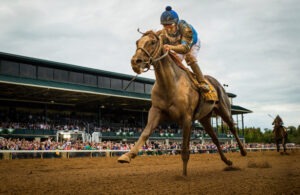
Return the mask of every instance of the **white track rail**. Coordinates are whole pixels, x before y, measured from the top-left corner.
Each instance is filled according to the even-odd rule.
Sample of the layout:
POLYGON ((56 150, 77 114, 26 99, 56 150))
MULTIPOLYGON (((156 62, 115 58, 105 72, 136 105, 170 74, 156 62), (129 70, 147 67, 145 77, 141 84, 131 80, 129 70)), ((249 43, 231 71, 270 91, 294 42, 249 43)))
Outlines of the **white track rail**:
MULTIPOLYGON (((18 154, 33 154, 32 158, 39 158, 43 159, 46 153, 47 154, 51 154, 56 155, 56 158, 72 158, 72 154, 74 154, 79 153, 87 155, 84 157, 89 157, 91 158, 96 156, 111 157, 116 155, 113 153, 122 154, 127 152, 130 150, 0 150, 0 154, 2 157, 2 159, 8 160, 18 156, 18 154)), ((271 148, 244 148, 249 152, 253 152, 272 151, 276 151, 276 150, 275 146, 271 148)), ((171 150, 141 150, 139 151, 143 153, 152 152, 154 156, 156 152, 161 152, 165 154, 171 153, 173 150, 169 149, 171 150)), ((210 153, 215 153, 218 151, 214 149, 210 149, 208 150, 198 150, 198 153, 210 153)), ((296 150, 300 150, 300 147, 288 147, 287 150, 289 151, 296 150)), ((229 152, 236 152, 239 150, 234 149, 231 151, 226 151, 229 152)), ((284 151, 283 150, 281 146, 280 151, 284 151)), ((176 151, 180 152, 182 150, 175 150, 176 151)))

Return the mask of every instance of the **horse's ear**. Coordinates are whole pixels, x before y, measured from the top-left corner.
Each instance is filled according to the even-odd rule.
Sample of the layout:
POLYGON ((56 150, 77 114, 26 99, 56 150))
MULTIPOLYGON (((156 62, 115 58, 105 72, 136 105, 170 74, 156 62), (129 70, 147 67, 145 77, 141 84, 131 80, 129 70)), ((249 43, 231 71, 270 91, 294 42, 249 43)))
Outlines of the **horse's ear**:
POLYGON ((143 35, 145 34, 143 31, 142 33, 138 27, 137 31, 143 35))

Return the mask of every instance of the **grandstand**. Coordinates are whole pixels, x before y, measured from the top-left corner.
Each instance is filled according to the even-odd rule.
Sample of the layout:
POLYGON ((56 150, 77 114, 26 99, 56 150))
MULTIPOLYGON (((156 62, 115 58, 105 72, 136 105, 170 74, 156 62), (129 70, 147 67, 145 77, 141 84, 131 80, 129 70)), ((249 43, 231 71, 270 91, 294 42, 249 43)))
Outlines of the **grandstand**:
MULTIPOLYGON (((151 105, 150 93, 155 80, 146 78, 138 77, 131 83, 132 75, 123 74, 95 69, 57 62, 0 52, 0 86, 1 90, 0 99, 0 136, 5 137, 14 137, 32 139, 46 139, 50 137, 56 138, 58 131, 84 131, 92 135, 93 132, 98 132, 98 140, 112 140, 135 141, 140 134, 147 121, 147 113, 151 105)), ((149 139, 163 140, 167 139, 174 140, 181 140, 181 130, 176 124, 170 123, 165 123, 160 126, 149 139)), ((232 99, 236 97, 236 94, 228 93, 230 99, 232 104, 232 113, 238 129, 244 130, 244 114, 253 112, 238 105, 233 105, 232 99)), ((212 122, 220 139, 231 139, 231 135, 227 135, 226 128, 221 119, 215 117, 212 122), (221 132, 217 131, 221 128, 221 132)), ((200 125, 195 123, 192 135, 193 139, 209 139, 202 130, 200 125)))

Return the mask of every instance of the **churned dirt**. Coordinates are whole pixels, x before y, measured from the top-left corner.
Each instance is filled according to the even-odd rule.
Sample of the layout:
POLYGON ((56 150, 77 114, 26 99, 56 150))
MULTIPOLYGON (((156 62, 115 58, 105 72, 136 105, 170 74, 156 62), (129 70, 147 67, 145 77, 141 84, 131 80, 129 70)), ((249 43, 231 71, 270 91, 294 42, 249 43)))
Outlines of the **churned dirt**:
POLYGON ((30 159, 8 160, 0 160, 0 194, 54 194, 58 195, 65 194, 179 194, 261 194, 265 195, 270 194, 300 194, 300 151, 289 151, 289 155, 281 155, 276 152, 249 152, 246 157, 239 156, 239 153, 227 153, 226 156, 234 163, 233 167, 228 168, 220 159, 218 154, 197 154, 191 155, 188 167, 188 177, 182 177, 182 163, 180 155, 172 156, 139 156, 133 160, 130 164, 119 164, 116 157, 112 157, 57 159, 30 159))

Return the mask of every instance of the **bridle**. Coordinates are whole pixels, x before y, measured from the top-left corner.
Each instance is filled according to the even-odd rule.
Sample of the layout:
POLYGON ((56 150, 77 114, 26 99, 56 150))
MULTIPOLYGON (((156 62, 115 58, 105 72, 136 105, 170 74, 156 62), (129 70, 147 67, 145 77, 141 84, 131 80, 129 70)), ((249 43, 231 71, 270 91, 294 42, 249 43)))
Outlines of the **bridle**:
MULTIPOLYGON (((148 72, 146 71, 150 70, 151 64, 156 70, 158 67, 155 63, 159 61, 167 56, 169 52, 168 51, 163 54, 162 56, 158 56, 160 51, 161 51, 163 45, 161 39, 156 34, 152 32, 146 33, 141 33, 138 28, 138 32, 139 32, 145 36, 151 33, 152 34, 155 36, 158 42, 158 46, 155 49, 152 55, 145 49, 141 47, 139 47, 136 49, 136 53, 138 50, 142 50, 148 57, 148 60, 141 63, 145 64, 145 70, 142 71, 144 72, 148 72)), ((127 89, 136 78, 137 78, 138 74, 135 74, 137 75, 133 77, 128 84, 123 90, 124 91, 128 90, 127 89)))
MULTIPOLYGON (((151 33, 151 34, 153 34, 156 38, 158 42, 158 43, 155 49, 152 54, 152 55, 145 49, 141 47, 138 47, 136 50, 136 51, 141 50, 147 55, 148 59, 147 61, 144 61, 141 63, 145 64, 146 70, 142 71, 145 72, 146 72, 150 69, 151 65, 155 68, 157 68, 157 65, 155 63, 159 61, 168 55, 168 51, 163 54, 162 56, 157 56, 159 55, 163 45, 159 36, 158 37, 155 33, 151 33)), ((144 33, 143 33, 144 34, 143 36, 150 34, 150 33, 144 33)))

